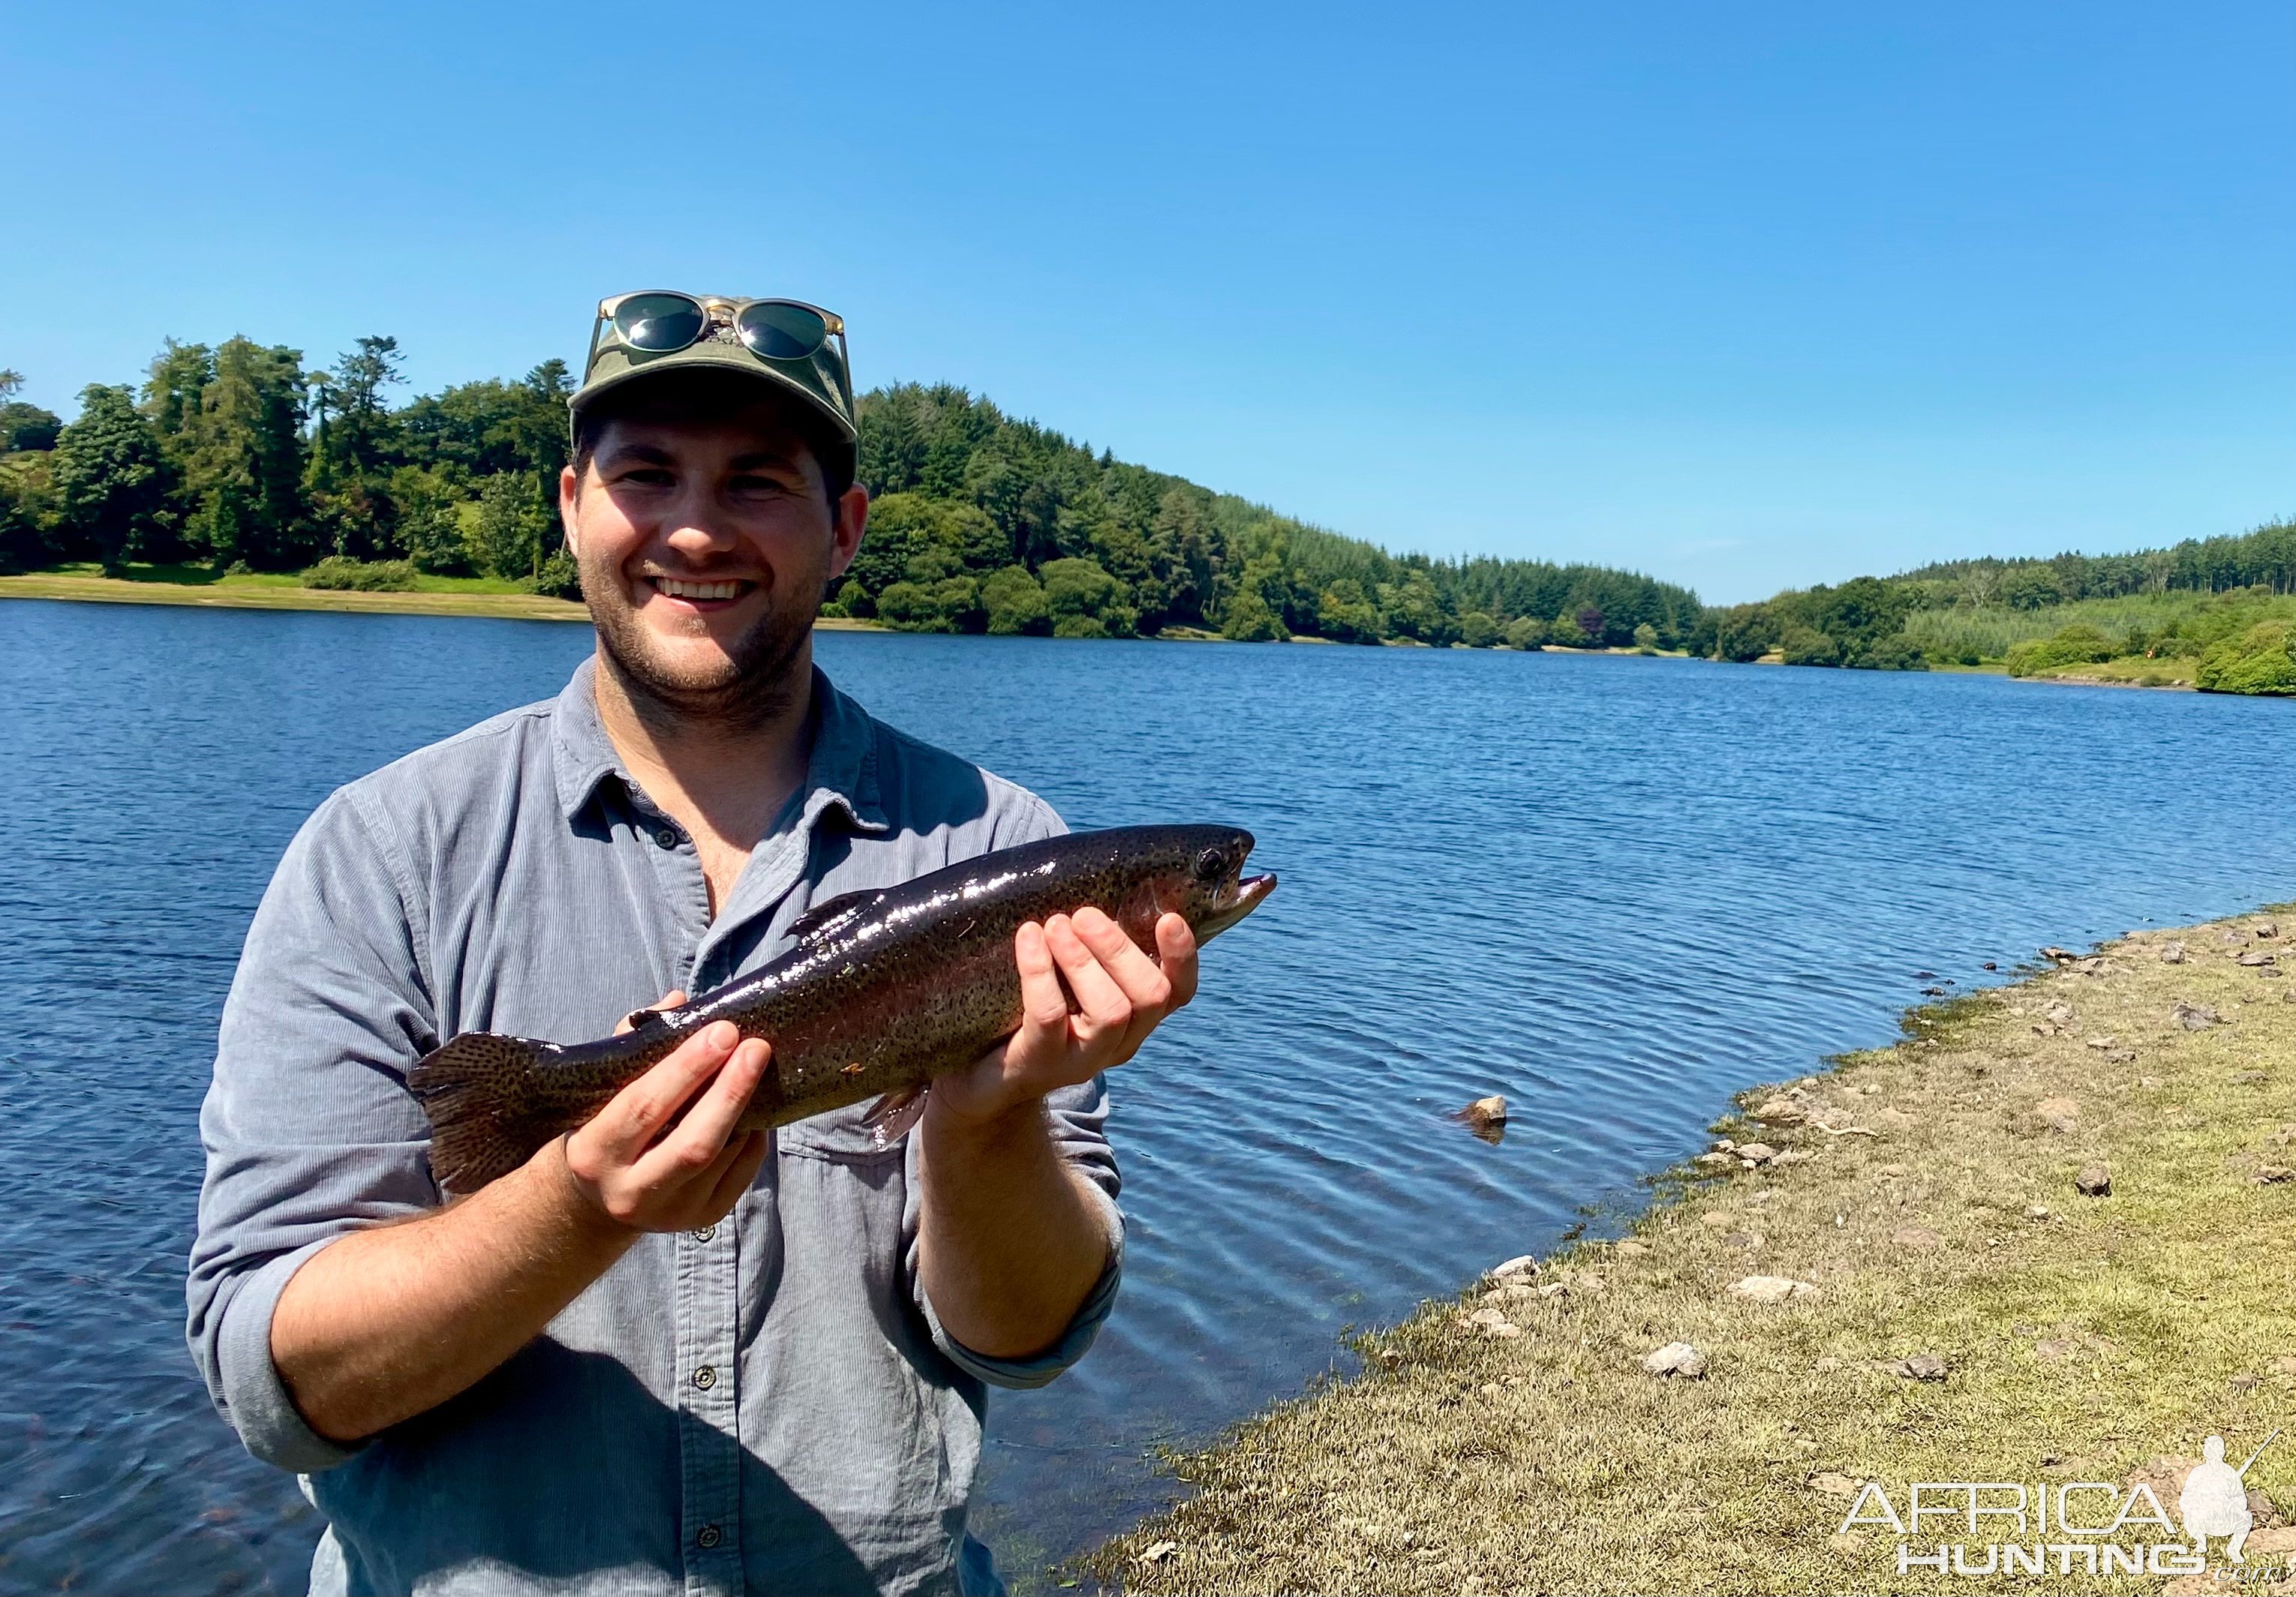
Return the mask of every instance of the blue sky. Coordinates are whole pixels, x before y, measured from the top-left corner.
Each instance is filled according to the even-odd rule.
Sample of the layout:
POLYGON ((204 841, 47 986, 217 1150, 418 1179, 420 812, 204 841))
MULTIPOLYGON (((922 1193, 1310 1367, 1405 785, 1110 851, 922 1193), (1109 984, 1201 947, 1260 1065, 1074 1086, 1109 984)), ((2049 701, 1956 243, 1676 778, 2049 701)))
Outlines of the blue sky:
POLYGON ((12 156, 0 233, 0 361, 66 415, 82 384, 136 378, 164 335, 213 341, 240 332, 328 360, 362 332, 397 334, 419 389, 579 357, 595 297, 640 285, 800 295, 849 316, 859 382, 948 380, 1118 454, 1393 547, 1589 560, 1647 569, 1722 602, 1961 554, 2120 549, 2243 528, 2296 506, 2296 6, 2033 5, 956 6, 123 5, 9 7, 0 143, 12 156))

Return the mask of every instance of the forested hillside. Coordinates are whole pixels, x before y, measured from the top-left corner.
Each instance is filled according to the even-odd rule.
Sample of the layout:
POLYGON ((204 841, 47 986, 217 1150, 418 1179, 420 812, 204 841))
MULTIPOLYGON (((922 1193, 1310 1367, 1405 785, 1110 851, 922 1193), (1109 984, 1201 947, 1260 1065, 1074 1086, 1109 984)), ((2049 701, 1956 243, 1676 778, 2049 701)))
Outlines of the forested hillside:
POLYGON ((844 611, 906 627, 1101 636, 1201 627, 1236 639, 1278 639, 1299 634, 1357 643, 1403 638, 1428 643, 1681 646, 1695 630, 1702 610, 1690 590, 1608 568, 1487 559, 1451 561, 1391 553, 1075 443, 1057 432, 1005 417, 992 402, 953 387, 904 385, 867 394, 861 402, 860 477, 876 497, 868 543, 836 602, 844 611))

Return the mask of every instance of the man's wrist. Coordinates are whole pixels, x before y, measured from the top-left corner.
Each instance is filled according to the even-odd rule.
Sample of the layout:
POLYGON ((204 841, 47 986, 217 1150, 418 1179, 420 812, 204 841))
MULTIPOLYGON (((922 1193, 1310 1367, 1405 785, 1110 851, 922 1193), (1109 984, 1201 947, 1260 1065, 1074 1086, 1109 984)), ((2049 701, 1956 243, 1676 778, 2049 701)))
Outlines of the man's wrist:
POLYGON ((1045 1142, 1047 1124, 1044 1097, 1027 1098, 989 1116, 979 1118, 946 1111, 945 1106, 930 1102, 918 1127, 928 1159, 964 1162, 1008 1157, 1014 1149, 1045 1142))
POLYGON ((581 1241, 618 1254, 636 1241, 641 1232, 614 1218, 596 1194, 574 1171, 568 1152, 568 1136, 561 1135, 544 1147, 529 1167, 544 1199, 566 1228, 581 1241))

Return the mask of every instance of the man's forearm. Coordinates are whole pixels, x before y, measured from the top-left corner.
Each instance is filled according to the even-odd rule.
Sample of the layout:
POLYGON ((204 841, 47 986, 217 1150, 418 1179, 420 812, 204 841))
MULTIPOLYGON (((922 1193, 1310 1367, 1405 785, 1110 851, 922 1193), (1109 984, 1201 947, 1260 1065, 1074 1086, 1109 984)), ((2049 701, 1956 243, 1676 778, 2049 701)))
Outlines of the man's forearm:
POLYGON ((607 1219, 574 1188, 561 1144, 554 1143, 525 1166, 458 1204, 403 1224, 353 1233, 317 1252, 296 1272, 276 1302, 270 1333, 272 1356, 299 1412, 316 1431, 336 1441, 359 1440, 463 1392, 519 1350, 627 1250, 638 1233, 607 1219))
POLYGON ((987 1357, 1013 1359, 1038 1355, 1057 1341, 1104 1270, 1111 1250, 1106 1203, 1095 1187, 1058 1154, 1042 1102, 1034 1102, 983 1126, 939 1126, 930 1112, 919 1126, 922 1181, 920 1268, 922 1285, 945 1331, 961 1345, 987 1357))

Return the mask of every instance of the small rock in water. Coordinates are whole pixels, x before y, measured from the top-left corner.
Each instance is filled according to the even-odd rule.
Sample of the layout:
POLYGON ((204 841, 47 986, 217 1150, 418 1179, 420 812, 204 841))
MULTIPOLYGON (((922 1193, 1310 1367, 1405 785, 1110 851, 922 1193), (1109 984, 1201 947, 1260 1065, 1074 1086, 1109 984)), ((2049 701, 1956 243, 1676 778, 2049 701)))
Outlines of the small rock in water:
POLYGON ((2172 941, 2162 945, 2160 948, 2158 956, 2161 963, 2180 964, 2186 962, 2186 953, 2185 946, 2182 942, 2172 941))
POLYGON ((1997 962, 1986 961, 1981 962, 1981 969, 1989 971, 1995 971, 1998 969, 1997 962))
POLYGON ((1946 991, 1942 987, 1931 986, 1923 987, 1921 991, 1923 995, 1931 997, 1940 997, 1946 995, 1946 991))
POLYGON ((2186 1030, 2197 1031, 2221 1022, 2222 1016, 2211 1007, 2179 1001, 2174 1007, 2171 1017, 2186 1030))
POLYGON ((1458 1112, 1458 1118, 1472 1125, 1501 1125, 1507 1120, 1507 1102, 1503 1095, 1494 1094, 1473 1101, 1458 1112))
POLYGON ((1814 1284, 1784 1277, 1759 1275, 1743 1278, 1725 1289, 1730 1294, 1755 1303, 1775 1304, 1816 1296, 1820 1290, 1814 1284))
POLYGON ((2111 1195, 2112 1184, 2108 1168, 2103 1165, 2091 1165, 2081 1169, 2075 1178, 2075 1188, 2083 1195, 2096 1197, 2111 1195))
POLYGON ((1707 1359, 1698 1349, 1690 1344, 1677 1341, 1669 1343, 1647 1355, 1642 1362, 1646 1372, 1656 1377, 1702 1378, 1707 1369, 1707 1359))
POLYGON ((1915 1355, 1900 1362, 1897 1367, 1899 1376, 1923 1381, 1940 1381, 1946 1379, 1949 1370, 1946 1361, 1933 1354, 1923 1353, 1915 1355))

